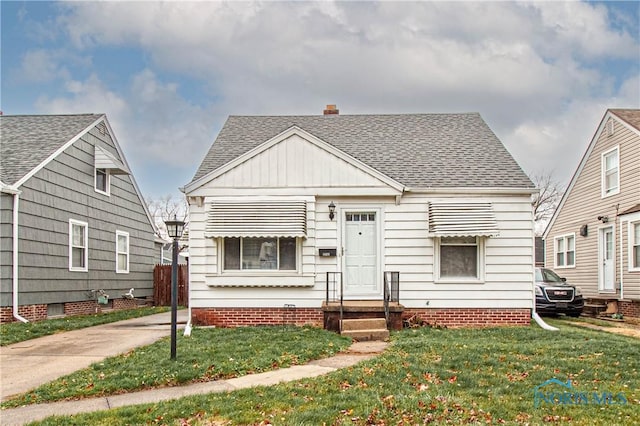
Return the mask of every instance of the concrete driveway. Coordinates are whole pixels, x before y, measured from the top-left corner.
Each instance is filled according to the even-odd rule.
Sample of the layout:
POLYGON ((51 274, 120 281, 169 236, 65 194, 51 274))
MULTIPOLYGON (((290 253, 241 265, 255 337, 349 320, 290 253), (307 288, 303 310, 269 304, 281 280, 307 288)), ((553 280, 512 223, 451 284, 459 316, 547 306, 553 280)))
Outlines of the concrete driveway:
MULTIPOLYGON (((2 402, 12 395, 23 393, 43 384, 88 366, 107 357, 124 353, 133 348, 150 344, 165 336, 170 336, 170 312, 158 314, 42 337, 11 345, 0 347, 0 394, 2 402)), ((178 310, 178 325, 187 323, 188 309, 178 310)), ((171 356, 169 343, 167 349, 167 357, 171 356)))

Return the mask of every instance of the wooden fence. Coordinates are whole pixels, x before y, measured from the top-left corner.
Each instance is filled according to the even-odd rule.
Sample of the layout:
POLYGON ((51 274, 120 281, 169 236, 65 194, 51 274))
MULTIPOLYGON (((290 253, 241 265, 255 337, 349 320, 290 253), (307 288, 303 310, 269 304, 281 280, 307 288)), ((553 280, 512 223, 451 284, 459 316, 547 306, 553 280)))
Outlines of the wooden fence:
MULTIPOLYGON (((171 306, 171 283, 172 265, 165 265, 157 264, 154 269, 154 302, 155 306, 171 306)), ((188 293, 189 289, 188 278, 188 265, 182 264, 178 266, 178 306, 188 306, 188 293)))

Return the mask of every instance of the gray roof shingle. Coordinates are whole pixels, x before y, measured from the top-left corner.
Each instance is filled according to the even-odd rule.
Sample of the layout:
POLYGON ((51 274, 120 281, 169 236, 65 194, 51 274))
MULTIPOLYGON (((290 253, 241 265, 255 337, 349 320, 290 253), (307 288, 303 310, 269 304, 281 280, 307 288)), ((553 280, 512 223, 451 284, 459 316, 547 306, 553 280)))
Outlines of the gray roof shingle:
POLYGON ((487 187, 504 188, 523 188, 532 189, 534 185, 477 112, 454 114, 341 115, 319 116, 230 116, 224 125, 196 173, 192 182, 200 178, 293 126, 297 126, 406 186, 417 188, 487 187))
POLYGON ((13 185, 32 170, 39 165, 58 149, 77 135, 102 116, 102 114, 80 114, 76 115, 30 115, 0 116, 0 181, 9 185, 13 185))

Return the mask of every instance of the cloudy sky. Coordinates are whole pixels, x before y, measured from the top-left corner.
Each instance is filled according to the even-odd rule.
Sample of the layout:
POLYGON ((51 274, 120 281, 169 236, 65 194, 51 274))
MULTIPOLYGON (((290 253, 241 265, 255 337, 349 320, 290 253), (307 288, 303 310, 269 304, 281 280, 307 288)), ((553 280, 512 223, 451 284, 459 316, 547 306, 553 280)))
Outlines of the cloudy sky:
POLYGON ((390 113, 479 112, 528 174, 552 173, 559 182, 568 182, 607 108, 640 108, 640 2, 226 2, 85 1, 61 2, 1 1, 1 109, 5 115, 106 112, 144 196, 178 194, 177 188, 189 182, 228 115, 321 114, 326 104, 337 104, 341 114, 390 113))

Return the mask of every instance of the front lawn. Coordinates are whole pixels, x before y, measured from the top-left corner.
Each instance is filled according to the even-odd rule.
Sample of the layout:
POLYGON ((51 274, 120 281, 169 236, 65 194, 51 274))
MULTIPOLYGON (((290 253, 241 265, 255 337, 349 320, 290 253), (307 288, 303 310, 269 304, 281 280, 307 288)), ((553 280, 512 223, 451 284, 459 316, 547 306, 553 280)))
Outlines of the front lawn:
MULTIPOLYGON (((224 393, 189 397, 178 400, 76 416, 51 418, 41 423, 47 425, 91 424, 96 425, 155 424, 184 425, 268 424, 281 425, 327 425, 502 424, 630 425, 640 417, 640 340, 566 325, 559 325, 559 332, 545 331, 536 326, 512 328, 476 329, 409 329, 394 334, 392 345, 378 357, 319 378, 290 383, 224 393), (563 383, 571 381, 571 391, 554 383, 544 386, 536 398, 536 387, 554 378, 563 383)), ((274 340, 278 337, 278 329, 272 329, 274 340)))
POLYGON ((3 403, 2 408, 38 403, 118 394, 146 389, 179 385, 188 383, 224 379, 306 363, 311 360, 327 357, 347 348, 351 344, 351 340, 328 331, 313 327, 276 326, 270 327, 214 328, 194 328, 190 337, 177 335, 177 360, 170 360, 167 354, 169 336, 150 345, 133 349, 124 354, 106 359, 87 368, 63 377, 3 403))

